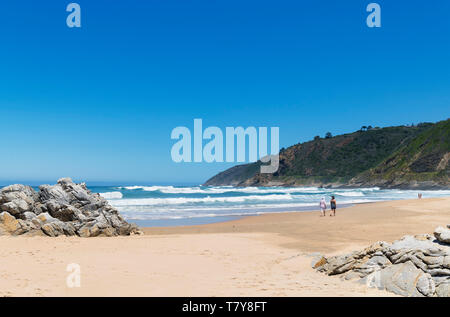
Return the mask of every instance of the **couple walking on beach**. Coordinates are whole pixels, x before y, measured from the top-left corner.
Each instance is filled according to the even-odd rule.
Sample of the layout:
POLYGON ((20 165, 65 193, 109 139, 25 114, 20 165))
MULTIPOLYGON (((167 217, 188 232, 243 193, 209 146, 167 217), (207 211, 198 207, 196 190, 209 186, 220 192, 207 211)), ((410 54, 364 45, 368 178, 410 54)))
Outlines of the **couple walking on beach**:
MULTIPOLYGON (((330 201, 330 205, 331 209, 330 216, 336 216, 336 205, 337 207, 335 196, 332 196, 332 198, 330 201)), ((326 216, 326 211, 327 205, 324 197, 323 197, 320 202, 319 204, 321 211, 321 215, 319 216, 326 216)))

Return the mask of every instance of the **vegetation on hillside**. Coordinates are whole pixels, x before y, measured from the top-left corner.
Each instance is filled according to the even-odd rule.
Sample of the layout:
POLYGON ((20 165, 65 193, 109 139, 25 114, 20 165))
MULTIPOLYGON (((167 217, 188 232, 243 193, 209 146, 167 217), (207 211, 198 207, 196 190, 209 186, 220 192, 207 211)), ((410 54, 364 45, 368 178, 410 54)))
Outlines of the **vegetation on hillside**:
POLYGON ((280 169, 274 174, 259 174, 260 162, 237 166, 218 174, 209 180, 206 185, 255 185, 262 186, 275 183, 279 183, 283 185, 319 185, 360 186, 369 185, 392 186, 409 186, 404 182, 436 181, 439 186, 448 186, 449 173, 450 141, 450 120, 433 123, 423 123, 416 126, 403 126, 380 128, 364 127, 356 132, 332 137, 330 132, 325 138, 316 137, 311 141, 294 145, 280 151, 280 169))
POLYGON ((422 125, 426 127, 425 131, 421 133, 398 149, 375 167, 356 177, 353 182, 369 182, 398 183, 412 181, 436 181, 444 184, 449 182, 450 168, 449 169, 450 149, 450 120, 445 120, 432 125, 430 124, 422 125))

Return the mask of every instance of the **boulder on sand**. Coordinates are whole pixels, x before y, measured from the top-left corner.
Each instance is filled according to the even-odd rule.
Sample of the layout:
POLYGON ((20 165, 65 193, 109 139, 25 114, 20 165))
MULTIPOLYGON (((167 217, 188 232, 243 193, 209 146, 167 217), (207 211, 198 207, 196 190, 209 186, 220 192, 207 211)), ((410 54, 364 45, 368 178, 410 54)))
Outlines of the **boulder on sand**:
POLYGON ((1 189, 0 200, 1 211, 7 212, 13 216, 18 216, 25 212, 30 211, 32 212, 34 208, 34 203, 37 201, 38 197, 36 193, 30 186, 20 185, 11 185, 1 189))
POLYGON ((443 243, 450 244, 450 229, 445 228, 441 227, 439 227, 435 229, 434 234, 437 240, 443 243))
POLYGON ((0 234, 18 235, 29 234, 43 234, 54 237, 62 235, 87 237, 128 235, 141 233, 136 225, 127 223, 113 207, 100 195, 91 193, 84 183, 76 184, 69 178, 62 178, 54 185, 43 185, 39 187, 39 192, 34 191, 31 187, 23 185, 11 185, 0 190, 0 234))
POLYGON ((380 270, 375 271, 360 281, 365 282, 368 286, 377 288, 382 290, 386 290, 400 295, 407 296, 421 297, 426 296, 432 296, 435 292, 435 284, 430 274, 426 273, 419 269, 410 261, 408 262, 392 265, 380 270))
POLYGON ((315 262, 314 268, 329 275, 341 274, 344 279, 358 279, 359 283, 364 283, 370 287, 375 287, 405 296, 439 296, 446 297, 450 296, 450 245, 446 237, 447 229, 440 227, 435 230, 435 239, 430 235, 406 236, 390 244, 385 242, 378 242, 363 250, 340 256, 325 257, 319 261, 315 262))

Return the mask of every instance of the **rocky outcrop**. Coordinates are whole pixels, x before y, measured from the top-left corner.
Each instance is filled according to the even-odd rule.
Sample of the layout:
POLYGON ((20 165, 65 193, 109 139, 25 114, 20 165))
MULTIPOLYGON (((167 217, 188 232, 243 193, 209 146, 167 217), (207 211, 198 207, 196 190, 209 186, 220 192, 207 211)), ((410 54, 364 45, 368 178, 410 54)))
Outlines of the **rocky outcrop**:
POLYGON ((435 229, 434 234, 437 240, 443 243, 450 244, 450 229, 448 229, 441 227, 439 227, 435 229))
POLYGON ((386 290, 404 296, 430 296, 450 297, 450 245, 446 239, 447 229, 440 227, 435 230, 436 239, 429 235, 406 236, 399 240, 392 243, 378 242, 363 250, 340 256, 324 257, 317 257, 312 264, 313 268, 330 275, 342 274, 342 279, 355 280, 368 286, 386 290))
POLYGON ((34 191, 31 187, 23 185, 11 185, 0 190, 0 235, 36 235, 43 234, 53 237, 64 235, 86 237, 140 234, 137 226, 127 223, 113 207, 100 195, 91 193, 84 183, 76 184, 69 178, 59 179, 56 185, 43 185, 39 187, 39 192, 34 191))

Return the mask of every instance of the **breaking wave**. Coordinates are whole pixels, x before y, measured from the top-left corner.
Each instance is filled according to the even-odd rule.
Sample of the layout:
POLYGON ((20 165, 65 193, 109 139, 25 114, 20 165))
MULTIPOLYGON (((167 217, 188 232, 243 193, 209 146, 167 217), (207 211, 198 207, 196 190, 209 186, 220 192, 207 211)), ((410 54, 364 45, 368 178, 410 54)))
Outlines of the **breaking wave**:
POLYGON ((120 192, 106 192, 104 193, 100 193, 101 196, 106 199, 121 199, 123 198, 123 194, 120 192))
POLYGON ((176 198, 152 198, 130 199, 124 199, 116 201, 112 201, 111 204, 114 206, 129 206, 162 205, 179 205, 193 203, 217 203, 215 202, 224 203, 230 202, 237 203, 235 202, 256 201, 265 201, 269 200, 276 201, 291 200, 292 196, 288 194, 284 195, 274 195, 256 196, 258 195, 251 196, 229 197, 216 197, 194 198, 186 198, 182 197, 176 198))
MULTIPOLYGON (((418 191, 397 189, 391 190, 381 189, 377 187, 369 188, 336 189, 332 188, 304 187, 244 187, 222 186, 165 186, 157 185, 151 186, 131 185, 116 187, 98 187, 92 191, 98 192, 120 211, 125 218, 130 220, 137 219, 147 220, 170 219, 182 219, 208 217, 256 215, 261 213, 295 211, 317 210, 320 199, 325 196, 328 205, 332 195, 336 197, 339 208, 353 204, 392 200, 417 198, 418 191)), ((438 190, 434 191, 420 191, 424 198, 450 196, 450 190, 438 190)))

